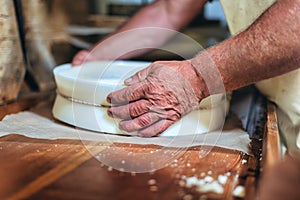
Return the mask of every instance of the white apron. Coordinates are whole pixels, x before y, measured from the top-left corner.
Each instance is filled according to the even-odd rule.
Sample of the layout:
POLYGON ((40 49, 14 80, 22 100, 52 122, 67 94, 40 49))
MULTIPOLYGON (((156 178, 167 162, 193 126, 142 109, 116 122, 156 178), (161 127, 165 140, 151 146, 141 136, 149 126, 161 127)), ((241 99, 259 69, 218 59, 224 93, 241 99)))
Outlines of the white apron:
MULTIPOLYGON (((300 86, 300 69, 289 73, 257 83, 256 85, 259 90, 268 97, 269 100, 275 102, 277 105, 277 112, 280 131, 283 137, 285 145, 287 146, 289 155, 300 157, 300 86)), ((234 35, 242 31, 252 24, 261 14, 276 2, 276 0, 220 0, 224 11, 231 34, 234 35)))

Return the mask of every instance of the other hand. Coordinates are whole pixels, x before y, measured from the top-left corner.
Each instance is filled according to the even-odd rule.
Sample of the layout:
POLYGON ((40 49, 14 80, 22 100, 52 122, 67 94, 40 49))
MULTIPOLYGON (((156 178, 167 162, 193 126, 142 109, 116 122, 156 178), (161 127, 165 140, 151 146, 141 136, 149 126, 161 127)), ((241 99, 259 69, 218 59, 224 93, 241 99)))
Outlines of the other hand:
POLYGON ((84 62, 93 61, 100 60, 95 57, 97 56, 93 56, 90 52, 91 51, 86 50, 82 50, 78 52, 74 57, 72 61, 72 66, 79 66, 83 64, 84 62))

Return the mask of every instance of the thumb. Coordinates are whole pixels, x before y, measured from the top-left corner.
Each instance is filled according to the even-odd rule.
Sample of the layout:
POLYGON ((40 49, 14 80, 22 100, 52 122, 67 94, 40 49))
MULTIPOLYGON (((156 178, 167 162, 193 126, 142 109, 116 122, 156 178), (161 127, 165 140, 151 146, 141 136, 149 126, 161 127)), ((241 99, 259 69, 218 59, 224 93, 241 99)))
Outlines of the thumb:
POLYGON ((149 74, 150 70, 150 68, 151 66, 148 67, 138 72, 129 78, 127 78, 124 82, 125 85, 129 86, 133 84, 138 83, 146 79, 149 74))

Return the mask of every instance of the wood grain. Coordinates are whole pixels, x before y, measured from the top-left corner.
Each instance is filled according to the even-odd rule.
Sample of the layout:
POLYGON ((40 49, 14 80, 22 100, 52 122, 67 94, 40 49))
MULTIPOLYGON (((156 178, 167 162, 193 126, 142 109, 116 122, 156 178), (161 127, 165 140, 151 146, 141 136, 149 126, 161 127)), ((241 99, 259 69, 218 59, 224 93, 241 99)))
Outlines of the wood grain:
POLYGON ((0 159, 5 162, 0 164, 0 173, 2 180, 5 180, 7 186, 0 185, 0 193, 4 199, 122 199, 130 199, 134 198, 153 199, 180 199, 189 197, 198 198, 204 195, 210 198, 219 199, 228 199, 232 198, 232 191, 236 185, 240 183, 240 176, 243 170, 248 165, 243 165, 241 161, 247 158, 239 152, 215 147, 203 158, 199 159, 199 152, 202 147, 195 147, 187 149, 184 154, 177 158, 172 160, 169 165, 155 171, 146 173, 123 172, 112 168, 99 161, 96 156, 101 152, 110 151, 109 153, 116 152, 111 158, 116 162, 124 159, 124 156, 113 150, 116 146, 130 152, 149 153, 161 148, 153 145, 142 146, 141 145, 119 144, 109 144, 91 143, 84 145, 79 141, 57 140, 52 141, 32 139, 16 135, 11 135, 0 139, 0 159), (217 181, 219 175, 223 175, 228 173, 228 180, 223 186, 224 192, 219 194, 212 191, 204 192, 200 192, 196 186, 190 187, 186 187, 186 178, 193 177, 203 178, 207 176, 210 176, 217 181), (155 184, 149 184, 149 180, 155 180, 155 184), (1 171, 5 171, 5 175, 1 175, 1 171))
POLYGON ((267 107, 268 111, 267 118, 266 128, 263 141, 263 146, 262 159, 263 169, 265 170, 269 170, 269 168, 281 159, 280 139, 278 125, 276 112, 276 108, 275 104, 271 103, 268 103, 267 107))
MULTIPOLYGON (((186 180, 182 177, 191 177, 196 176, 200 177, 201 172, 207 173, 212 170, 212 177, 217 178, 219 174, 222 174, 229 169, 218 170, 211 166, 203 164, 206 162, 200 162, 194 157, 198 156, 196 151, 192 151, 193 153, 188 152, 175 163, 154 172, 144 173, 133 173, 123 172, 116 170, 104 165, 96 159, 90 160, 82 166, 73 171, 69 174, 31 197, 33 199, 39 199, 43 197, 51 199, 55 199, 64 194, 64 199, 143 199, 181 199, 187 196, 193 196, 194 198, 198 198, 204 195, 217 199, 224 199, 231 196, 231 189, 236 184, 229 184, 237 182, 235 174, 236 175, 239 168, 236 162, 231 163, 231 169, 228 170, 232 172, 229 177, 227 182, 224 187, 225 192, 222 194, 217 194, 213 192, 199 192, 195 186, 190 188, 180 184, 186 180), (151 185, 150 181, 155 182, 155 184, 151 185), (62 187, 63 185, 67 185, 67 187, 62 187), (75 181, 79 179, 80 181, 75 181)), ((206 159, 213 160, 216 155, 206 159)), ((232 155, 234 160, 236 155, 232 155)), ((231 159, 227 162, 230 163, 231 159)))
POLYGON ((45 187, 51 184, 64 175, 70 172, 86 161, 91 158, 91 154, 85 149, 83 149, 73 154, 71 154, 64 162, 60 163, 52 169, 43 174, 36 179, 25 186, 19 191, 9 198, 10 199, 12 200, 25 199, 39 191, 45 187))
MULTIPOLYGON (((0 106, 0 120, 2 120, 6 115, 20 112, 21 111, 28 110, 33 107, 39 104, 44 101, 44 102, 51 101, 51 103, 54 97, 54 91, 50 91, 48 92, 40 92, 38 93, 34 92, 30 92, 25 95, 21 96, 17 100, 9 102, 4 105, 0 106)), ((48 110, 47 113, 49 112, 48 110)))
MULTIPOLYGON (((255 183, 256 176, 252 173, 257 165, 255 157, 243 154, 239 152, 218 147, 208 148, 204 146, 198 146, 185 149, 179 154, 174 148, 169 151, 178 157, 166 157, 159 159, 155 156, 149 161, 142 155, 148 155, 159 150, 161 146, 149 145, 137 145, 133 144, 85 142, 74 140, 45 140, 28 138, 18 135, 10 135, 0 138, 0 179, 0 199, 62 199, 66 200, 97 199, 168 199, 238 199, 231 194, 237 185, 245 186, 248 191, 252 190, 255 183), (143 167, 153 163, 159 163, 165 160, 169 160, 167 165, 148 172, 140 173, 124 170, 124 167, 114 168, 102 159, 105 155, 110 163, 117 163, 128 166, 134 164, 143 167), (214 189, 205 191, 203 185, 196 184, 189 186, 186 182, 193 177, 203 181, 207 176, 218 182, 219 176, 227 176, 226 181, 220 186, 224 190, 218 194, 214 189), (135 154, 132 158, 127 156, 135 154)), ((35 110, 43 115, 49 115, 52 103, 44 110, 42 105, 35 105, 35 110)), ((16 110, 19 104, 16 102, 10 106, 16 110)))

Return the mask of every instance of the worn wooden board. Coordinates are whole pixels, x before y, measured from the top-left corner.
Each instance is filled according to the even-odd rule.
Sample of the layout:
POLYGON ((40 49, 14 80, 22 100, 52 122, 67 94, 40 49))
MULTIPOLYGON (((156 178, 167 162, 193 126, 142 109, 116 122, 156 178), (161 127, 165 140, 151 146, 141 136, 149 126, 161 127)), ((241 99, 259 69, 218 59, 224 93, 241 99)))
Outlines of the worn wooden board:
POLYGON ((262 159, 263 169, 267 171, 275 164, 280 161, 282 153, 281 154, 280 139, 278 124, 275 104, 271 103, 270 102, 267 106, 268 111, 267 120, 267 124, 266 124, 264 137, 263 144, 262 159))
MULTIPOLYGON (((13 199, 197 199, 201 198, 216 199, 234 199, 232 193, 236 185, 245 185, 248 177, 250 158, 255 159, 236 151, 216 147, 212 148, 193 147, 187 149, 178 157, 174 158, 165 166, 156 171, 143 173, 125 172, 119 171, 105 165, 95 158, 101 153, 110 156, 113 162, 119 162, 123 160, 126 152, 143 153, 150 154, 161 148, 154 145, 138 145, 117 143, 113 144, 107 143, 85 143, 85 146, 81 141, 67 140, 46 140, 32 139, 17 135, 10 135, 0 139, 0 157, 1 161, 0 168, 0 188, 1 200, 6 198, 13 199), (220 175, 227 177, 226 183, 220 184, 224 192, 216 193, 214 188, 210 191, 200 191, 197 184, 188 187, 187 180, 193 176, 202 181, 208 176, 217 181, 220 175), (121 152, 114 150, 116 146, 123 149, 121 152), (201 153, 206 156, 200 157, 201 153)), ((49 107, 43 110, 43 106, 38 105, 32 110, 44 115, 49 115, 49 107)), ((16 112, 17 108, 25 108, 21 104, 13 103, 6 114, 10 111, 16 112), (16 105, 16 110, 12 109, 16 105)), ((148 164, 140 155, 134 162, 139 162, 141 166, 148 164)), ((42 100, 41 105, 48 101, 42 100)), ((174 148, 174 154, 179 153, 174 148)), ((154 158, 153 162, 160 162, 154 158)), ((5 108, 0 106, 0 110, 5 108)), ((131 162, 126 159, 126 163, 131 162)))
MULTIPOLYGON (((216 147, 209 150, 205 157, 198 157, 206 149, 201 146, 189 148, 178 157, 172 159, 169 165, 152 172, 141 173, 118 171, 97 160, 97 155, 104 154, 110 157, 113 162, 126 163, 130 161, 123 162, 126 152, 143 153, 149 153, 154 152, 161 147, 153 145, 139 145, 116 143, 85 143, 85 146, 81 141, 69 140, 48 140, 32 139, 17 135, 12 135, 0 138, 0 157, 1 161, 0 168, 0 199, 112 199, 227 199, 237 199, 233 194, 235 187, 240 184, 246 188, 246 199, 252 199, 255 194, 258 166, 257 157, 245 155, 237 151, 216 147), (202 180, 209 176, 217 181, 220 175, 228 178, 221 186, 224 192, 216 193, 215 189, 211 191, 203 191, 203 185, 199 184, 188 187, 187 180, 192 177, 202 180), (114 151, 116 146, 122 148, 123 152, 114 151)), ((41 101, 47 109, 43 110, 43 106, 38 105, 32 110, 42 115, 49 115, 52 103, 41 98, 41 101)), ((139 162, 143 165, 146 161, 139 157, 139 162)), ((17 108, 11 110, 7 110, 6 115, 11 111, 16 112, 17 108)), ((15 102, 11 107, 21 106, 15 102)), ((174 149, 174 154, 179 153, 174 149)), ((5 107, 0 107, 0 111, 5 107)))
MULTIPOLYGON (((118 171, 106 166, 93 157, 80 141, 56 140, 55 141, 31 139, 16 135, 12 135, 0 139, 0 155, 1 163, 0 168, 1 178, 5 184, 0 184, 0 192, 2 198, 17 199, 142 199, 181 199, 190 197, 197 199, 204 196, 215 199, 232 199, 232 192, 235 186, 240 183, 243 177, 242 173, 246 171, 247 166, 241 161, 249 158, 239 152, 215 147, 211 151, 207 156, 202 159, 199 158, 199 147, 189 148, 182 156, 170 163, 170 165, 156 171, 147 173, 130 173, 118 171), (227 173, 228 180, 222 186, 225 191, 219 194, 212 191, 200 192, 197 188, 197 186, 187 187, 186 180, 190 177, 204 178, 209 176, 217 180, 219 175, 224 175, 227 173)), ((157 150, 157 146, 149 145, 145 146, 124 144, 118 144, 128 151, 138 151, 144 153, 157 150)), ((93 152, 102 152, 106 144, 98 145, 93 152)), ((120 157, 115 156, 113 159, 122 160, 121 154, 120 157)))

